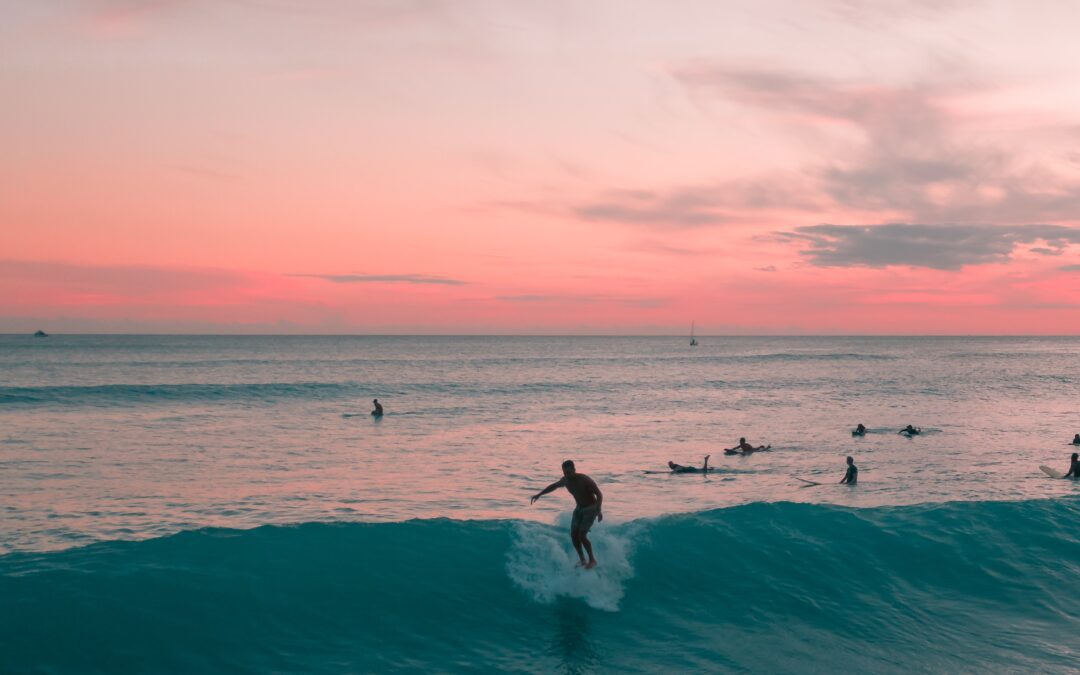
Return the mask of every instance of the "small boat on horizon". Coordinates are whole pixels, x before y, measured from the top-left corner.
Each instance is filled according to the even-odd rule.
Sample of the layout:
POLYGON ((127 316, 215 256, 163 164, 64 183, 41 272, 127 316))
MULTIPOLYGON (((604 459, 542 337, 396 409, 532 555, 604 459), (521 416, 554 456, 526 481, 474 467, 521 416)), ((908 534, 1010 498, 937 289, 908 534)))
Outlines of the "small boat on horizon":
POLYGON ((695 325, 692 320, 690 338, 690 343, 689 343, 691 347, 695 347, 699 344, 695 337, 695 325))
POLYGON ((38 330, 34 333, 34 337, 40 338, 49 337, 47 333, 42 330, 38 330))

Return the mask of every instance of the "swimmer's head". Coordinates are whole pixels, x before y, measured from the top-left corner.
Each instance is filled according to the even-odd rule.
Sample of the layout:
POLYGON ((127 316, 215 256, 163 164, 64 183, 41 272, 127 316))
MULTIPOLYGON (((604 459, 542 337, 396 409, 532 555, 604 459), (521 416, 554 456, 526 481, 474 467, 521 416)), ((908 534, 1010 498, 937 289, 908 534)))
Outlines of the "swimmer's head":
POLYGON ((574 475, 576 472, 575 463, 571 460, 567 460, 562 463, 562 467, 564 475, 568 477, 574 475))

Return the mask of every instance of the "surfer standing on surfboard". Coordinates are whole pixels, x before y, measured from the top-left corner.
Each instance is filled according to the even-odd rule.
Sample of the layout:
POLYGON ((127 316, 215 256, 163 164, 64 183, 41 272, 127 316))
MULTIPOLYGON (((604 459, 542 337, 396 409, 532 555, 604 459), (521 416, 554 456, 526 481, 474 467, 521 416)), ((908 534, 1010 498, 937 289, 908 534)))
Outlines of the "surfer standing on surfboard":
POLYGON ((576 503, 571 522, 571 539, 580 561, 578 565, 588 569, 596 568, 597 562, 594 556, 592 546, 586 535, 595 521, 602 521, 603 517, 601 509, 603 496, 595 481, 585 474, 577 473, 573 460, 567 460, 562 463, 563 477, 545 488, 531 498, 530 504, 535 503, 540 497, 564 486, 575 499, 576 503), (589 555, 587 563, 582 549, 589 555))
POLYGON ((854 485, 857 484, 858 470, 854 463, 853 457, 849 456, 846 458, 847 468, 844 478, 840 482, 840 484, 854 485))

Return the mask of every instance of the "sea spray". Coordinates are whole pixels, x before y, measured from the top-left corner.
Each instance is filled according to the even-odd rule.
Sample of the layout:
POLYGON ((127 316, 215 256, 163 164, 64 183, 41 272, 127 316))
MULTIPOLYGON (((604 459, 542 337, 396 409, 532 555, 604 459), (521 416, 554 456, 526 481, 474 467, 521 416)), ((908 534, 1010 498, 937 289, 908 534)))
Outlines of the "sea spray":
POLYGON ((569 513, 560 517, 556 528, 532 522, 516 522, 513 529, 514 539, 507 557, 507 571, 512 581, 538 602, 549 604, 559 597, 578 598, 594 608, 612 612, 617 611, 624 592, 624 582, 634 575, 630 559, 633 549, 633 532, 640 529, 631 525, 619 526, 597 524, 589 534, 599 565, 590 571, 577 566, 578 560, 569 538, 569 513))

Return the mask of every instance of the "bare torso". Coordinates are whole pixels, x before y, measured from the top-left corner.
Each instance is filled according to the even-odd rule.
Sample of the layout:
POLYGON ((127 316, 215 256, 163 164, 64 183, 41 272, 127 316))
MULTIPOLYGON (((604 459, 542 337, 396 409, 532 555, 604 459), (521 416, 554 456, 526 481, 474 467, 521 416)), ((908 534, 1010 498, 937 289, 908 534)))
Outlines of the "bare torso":
POLYGON ((584 507, 591 506, 597 503, 596 495, 597 487, 595 483, 589 476, 579 473, 575 473, 574 476, 564 477, 564 485, 574 498, 578 507, 584 507))

